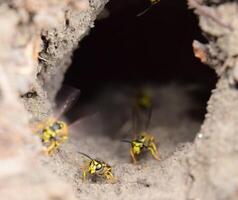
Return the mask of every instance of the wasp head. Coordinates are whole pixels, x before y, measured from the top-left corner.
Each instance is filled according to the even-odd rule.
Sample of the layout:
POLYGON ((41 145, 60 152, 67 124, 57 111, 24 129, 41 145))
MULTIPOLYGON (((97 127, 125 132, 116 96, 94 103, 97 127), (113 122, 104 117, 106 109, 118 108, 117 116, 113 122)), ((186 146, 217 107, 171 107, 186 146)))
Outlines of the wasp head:
POLYGON ((141 153, 144 147, 144 146, 143 142, 142 142, 138 140, 135 140, 131 142, 131 145, 133 153, 138 155, 139 154, 141 153))
POLYGON ((91 174, 95 174, 99 172, 103 169, 103 163, 99 162, 101 161, 95 160, 91 160, 90 164, 89 165, 88 172, 91 174))

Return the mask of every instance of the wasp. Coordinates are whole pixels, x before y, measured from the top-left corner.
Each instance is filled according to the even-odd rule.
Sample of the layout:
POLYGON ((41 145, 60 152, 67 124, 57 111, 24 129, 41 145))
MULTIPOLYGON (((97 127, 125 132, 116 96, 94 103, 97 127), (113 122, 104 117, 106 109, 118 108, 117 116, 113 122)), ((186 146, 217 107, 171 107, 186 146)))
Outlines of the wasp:
POLYGON ((65 121, 61 120, 60 119, 63 114, 71 107, 73 102, 75 102, 76 99, 79 95, 79 90, 75 89, 67 99, 64 104, 61 110, 56 115, 56 117, 51 117, 44 121, 38 124, 33 128, 33 132, 40 137, 41 140, 44 147, 44 151, 47 155, 51 155, 56 151, 58 150, 61 145, 67 141, 68 137, 69 130, 69 126, 65 121))
POLYGON ((83 172, 82 177, 83 180, 85 180, 88 174, 95 177, 103 177, 101 178, 108 180, 106 181, 111 181, 115 180, 115 178, 112 173, 112 167, 108 164, 105 162, 98 159, 94 159, 92 158, 88 155, 84 153, 80 152, 77 152, 80 154, 88 158, 89 160, 85 162, 85 164, 82 168, 83 172))
POLYGON ((134 164, 137 164, 137 156, 138 156, 143 152, 150 152, 150 153, 156 160, 160 160, 160 156, 158 152, 156 143, 155 138, 155 137, 147 132, 150 123, 152 111, 152 99, 151 97, 145 89, 140 89, 138 95, 137 93, 136 98, 132 109, 133 131, 134 139, 130 141, 131 140, 122 140, 122 142, 130 143, 131 144, 130 153, 132 160, 134 164), (144 126, 140 127, 141 132, 138 130, 138 126, 144 123, 141 121, 145 121, 144 126))
POLYGON ((147 11, 151 9, 152 7, 160 2, 160 0, 149 0, 150 2, 150 6, 143 11, 141 13, 137 14, 137 17, 144 15, 147 11))
POLYGON ((130 141, 128 140, 122 140, 122 142, 126 142, 131 144, 130 153, 133 163, 133 164, 137 164, 137 160, 136 157, 140 155, 142 152, 149 151, 153 157, 157 160, 160 160, 160 157, 158 152, 157 149, 154 136, 151 135, 145 132, 144 132, 140 134, 139 138, 130 141))

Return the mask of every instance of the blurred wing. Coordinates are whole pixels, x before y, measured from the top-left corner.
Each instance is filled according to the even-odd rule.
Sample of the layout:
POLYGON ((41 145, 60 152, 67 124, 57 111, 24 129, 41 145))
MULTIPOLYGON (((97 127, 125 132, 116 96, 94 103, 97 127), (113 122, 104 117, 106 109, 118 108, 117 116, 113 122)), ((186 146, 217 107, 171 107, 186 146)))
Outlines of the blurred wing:
POLYGON ((133 105, 132 108, 132 138, 135 139, 137 138, 138 133, 139 129, 138 126, 139 120, 138 109, 136 105, 133 105))
POLYGON ((87 116, 85 116, 81 117, 69 125, 69 127, 72 131, 72 128, 76 128, 75 129, 79 127, 77 126, 81 126, 79 125, 87 120, 91 120, 92 122, 94 118, 98 116, 99 112, 94 112, 96 113, 88 113, 87 116))
POLYGON ((64 98, 64 96, 68 96, 59 106, 58 105, 59 109, 56 113, 56 120, 57 120, 63 116, 61 115, 63 115, 72 107, 74 103, 76 103, 78 98, 80 94, 80 90, 79 89, 68 86, 64 86, 63 89, 57 96, 59 96, 60 99, 64 98))
POLYGON ((41 131, 49 125, 49 120, 47 119, 45 120, 44 120, 40 122, 31 123, 30 126, 31 130, 34 134, 38 134, 42 132, 41 131))
POLYGON ((153 108, 151 105, 148 109, 146 122, 145 125, 145 130, 147 133, 150 123, 152 114, 152 110, 153 108))

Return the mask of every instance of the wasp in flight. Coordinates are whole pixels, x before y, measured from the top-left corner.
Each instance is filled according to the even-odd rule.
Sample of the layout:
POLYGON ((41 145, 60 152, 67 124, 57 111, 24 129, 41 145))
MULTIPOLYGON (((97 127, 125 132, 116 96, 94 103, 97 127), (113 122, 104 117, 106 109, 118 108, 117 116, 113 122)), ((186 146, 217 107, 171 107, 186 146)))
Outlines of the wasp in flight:
POLYGON ((61 116, 71 107, 73 102, 75 102, 76 99, 79 95, 79 90, 74 89, 74 90, 71 94, 67 99, 61 109, 56 115, 56 117, 51 117, 44 121, 38 124, 33 128, 33 132, 40 137, 41 140, 44 147, 44 151, 47 155, 51 155, 56 151, 58 150, 61 145, 67 141, 68 137, 69 129, 69 125, 64 121, 60 120, 61 116))
POLYGON ((131 140, 122 140, 122 142, 130 143, 131 144, 130 153, 133 163, 136 164, 137 162, 137 156, 138 156, 143 152, 150 152, 150 153, 156 160, 160 160, 160 157, 158 152, 156 143, 155 138, 155 137, 147 132, 150 122, 152 111, 152 99, 151 97, 145 89, 140 89, 138 94, 137 94, 134 102, 132 111, 133 129, 134 139, 130 141, 131 140), (138 127, 142 125, 143 126, 139 129, 143 131, 138 131, 138 127), (142 121, 145 121, 144 126, 143 125, 142 121))
POLYGON ((85 164, 82 168, 83 172, 82 177, 83 180, 85 180, 88 174, 89 175, 99 177, 101 177, 109 181, 113 181, 114 179, 114 177, 112 173, 112 167, 110 165, 103 161, 96 159, 91 158, 90 156, 84 153, 80 152, 77 152, 80 154, 88 158, 89 160, 85 162, 85 164))

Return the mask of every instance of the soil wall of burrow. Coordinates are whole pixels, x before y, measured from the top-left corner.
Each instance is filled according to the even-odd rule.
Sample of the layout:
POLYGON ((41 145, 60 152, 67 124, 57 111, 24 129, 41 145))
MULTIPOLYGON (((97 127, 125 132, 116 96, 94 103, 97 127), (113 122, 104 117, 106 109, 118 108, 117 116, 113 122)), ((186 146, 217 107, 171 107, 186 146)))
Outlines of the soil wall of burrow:
POLYGON ((196 41, 193 42, 198 57, 204 62, 212 67, 220 78, 218 82, 215 90, 213 90, 212 95, 208 103, 206 118, 197 136, 195 143, 193 155, 189 160, 191 181, 191 187, 187 197, 190 199, 238 199, 237 187, 238 185, 237 162, 238 158, 237 149, 237 123, 238 117, 237 102, 237 78, 238 32, 237 28, 238 18, 237 7, 238 9, 237 1, 225 1, 219 0, 215 1, 209 0, 204 1, 188 0, 189 6, 194 9, 199 18, 199 24, 208 40, 207 44, 196 41))
POLYGON ((38 1, 32 0, 16 0, 6 1, 2 0, 0 3, 0 37, 1 44, 0 57, 0 104, 1 108, 0 123, 0 139, 1 143, 0 164, 0 199, 75 199, 71 187, 43 167, 40 162, 42 147, 38 137, 32 135, 32 127, 36 121, 42 120, 51 115, 54 104, 54 98, 63 80, 64 74, 71 61, 71 56, 74 49, 78 47, 78 43, 88 32, 94 25, 94 21, 107 2, 107 0, 65 0, 61 1, 55 0, 38 1))

